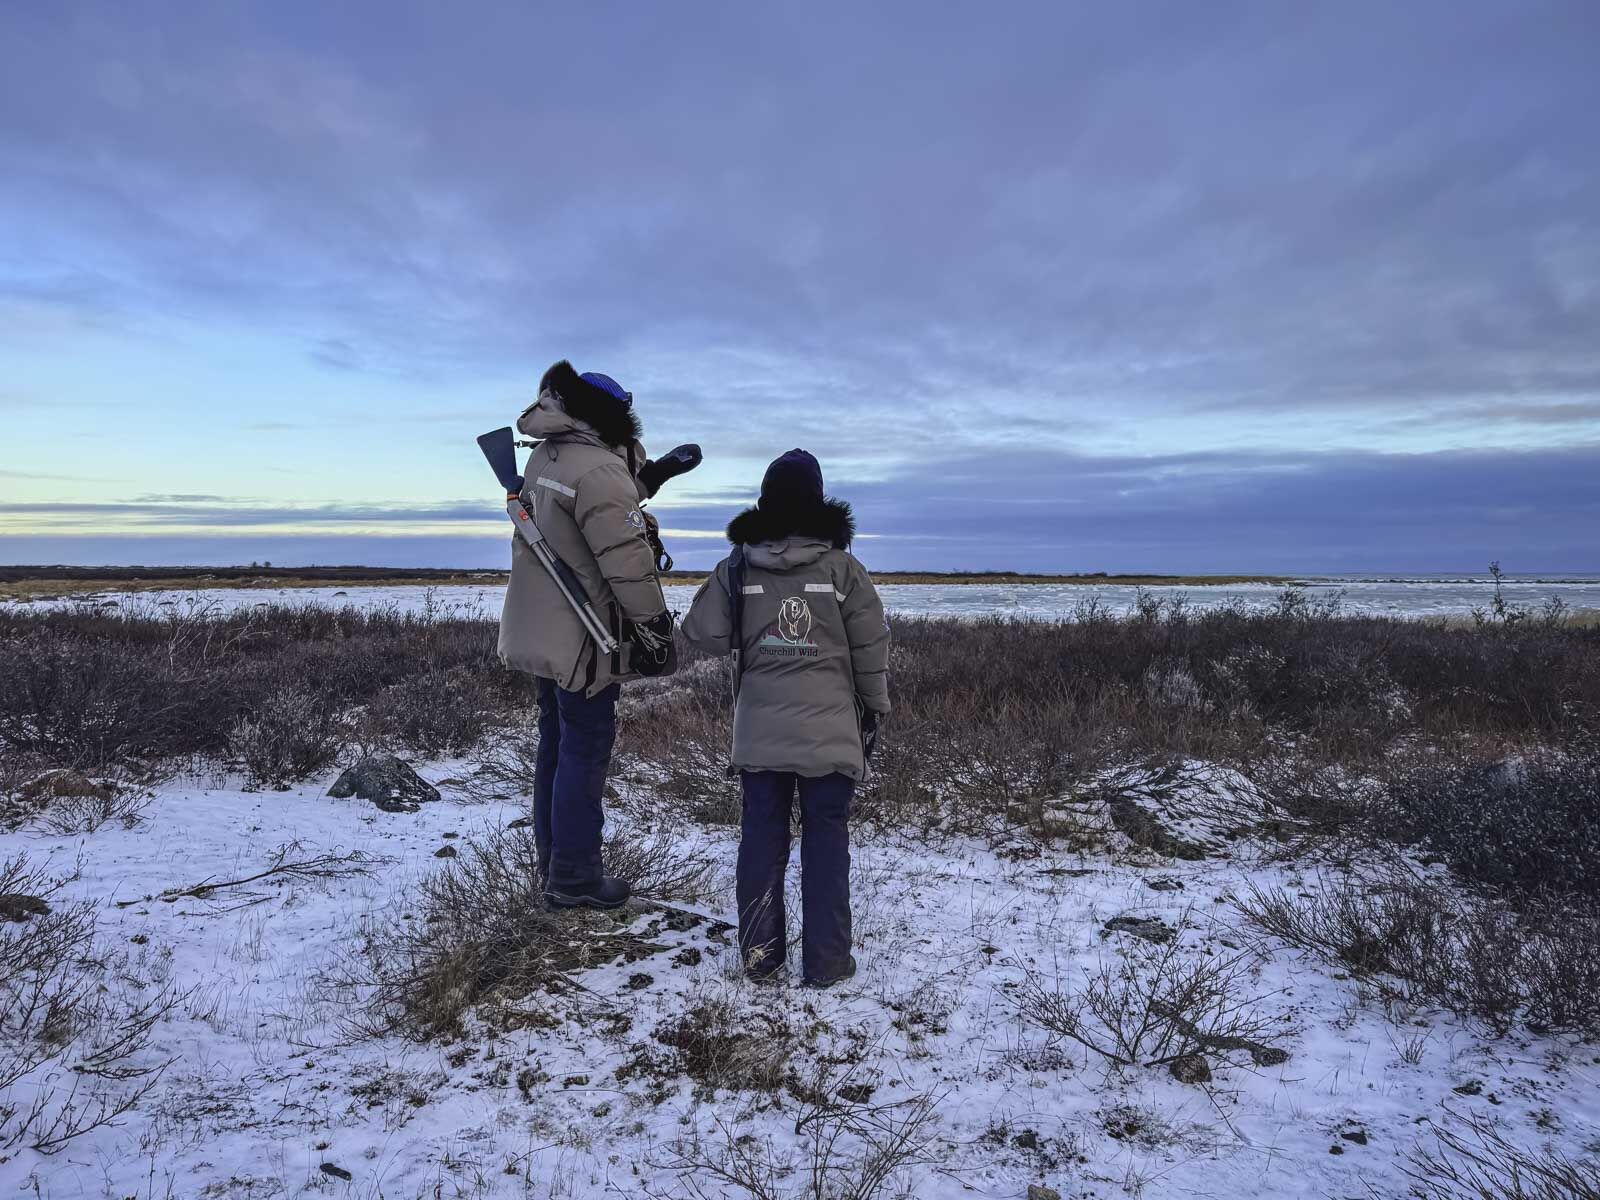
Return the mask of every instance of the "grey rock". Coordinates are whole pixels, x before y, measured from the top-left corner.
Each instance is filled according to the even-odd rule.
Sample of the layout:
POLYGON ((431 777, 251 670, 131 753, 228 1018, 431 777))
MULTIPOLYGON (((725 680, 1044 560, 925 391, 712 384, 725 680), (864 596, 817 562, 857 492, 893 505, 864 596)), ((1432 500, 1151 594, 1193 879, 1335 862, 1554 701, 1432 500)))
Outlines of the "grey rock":
POLYGON ((1136 844, 1167 857, 1196 861, 1206 858, 1205 848, 1197 844, 1174 835, 1152 814, 1131 800, 1118 798, 1109 804, 1110 817, 1114 826, 1136 844))
POLYGON ((23 922, 34 916, 46 915, 50 911, 49 906, 42 898, 29 895, 13 893, 0 895, 0 921, 23 922))
POLYGON ((378 754, 364 758, 343 772, 327 794, 334 798, 358 797, 372 801, 379 809, 388 812, 418 812, 421 803, 441 800, 438 790, 417 774, 407 763, 393 755, 378 754))
POLYGON ((448 845, 442 847, 435 852, 434 857, 443 859, 454 858, 458 857, 458 852, 455 847, 448 845))
POLYGON ((1153 890, 1162 892, 1184 890, 1184 885, 1180 880, 1170 877, 1161 877, 1145 881, 1148 887, 1153 890))
POLYGON ((1130 915, 1122 915, 1114 918, 1107 922, 1102 931, 1103 938, 1114 933, 1126 933, 1154 943, 1170 942, 1177 931, 1158 918, 1143 918, 1130 915))
POLYGON ((344 1181, 350 1181, 354 1178, 350 1172, 331 1163, 325 1162, 320 1165, 320 1171, 326 1176, 344 1181))
POLYGON ((1055 1189, 1046 1186, 1029 1184, 1026 1200, 1061 1200, 1061 1194, 1055 1189))
POLYGON ((112 798, 117 791, 113 785, 95 782, 77 771, 69 769, 57 769, 47 771, 22 785, 17 792, 20 799, 31 802, 67 797, 81 797, 105 800, 112 798))
POLYGON ((1169 1064, 1169 1073, 1180 1082, 1187 1084, 1199 1084, 1212 1080, 1212 1073, 1208 1064, 1204 1057, 1194 1054, 1179 1056, 1169 1064))

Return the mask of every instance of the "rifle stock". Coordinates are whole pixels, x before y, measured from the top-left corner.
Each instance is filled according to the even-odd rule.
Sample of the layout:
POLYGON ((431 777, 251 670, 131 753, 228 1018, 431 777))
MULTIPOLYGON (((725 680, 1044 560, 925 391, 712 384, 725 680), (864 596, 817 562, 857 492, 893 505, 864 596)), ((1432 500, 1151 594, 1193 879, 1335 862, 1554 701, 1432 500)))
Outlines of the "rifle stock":
POLYGON ((476 439, 479 446, 495 475, 505 489, 508 495, 520 493, 524 478, 516 471, 516 450, 513 430, 506 426, 481 435, 476 439))
POLYGON ((514 435, 509 426, 479 436, 477 442, 491 468, 507 493, 506 510, 518 535, 530 549, 602 653, 611 654, 618 650, 619 644, 600 619, 575 572, 553 552, 539 529, 532 508, 521 497, 523 478, 516 470, 514 435))

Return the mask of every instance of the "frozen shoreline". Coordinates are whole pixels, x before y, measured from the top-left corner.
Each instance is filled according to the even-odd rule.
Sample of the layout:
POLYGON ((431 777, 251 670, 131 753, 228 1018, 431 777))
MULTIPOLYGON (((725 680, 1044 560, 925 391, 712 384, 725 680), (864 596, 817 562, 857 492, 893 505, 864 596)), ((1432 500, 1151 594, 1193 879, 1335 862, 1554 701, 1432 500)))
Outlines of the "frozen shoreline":
MULTIPOLYGON (((1273 608, 1284 589, 1270 583, 1135 587, 1122 585, 965 583, 956 585, 884 584, 880 589, 889 610, 904 616, 1009 616, 1069 621, 1085 604, 1096 603, 1120 614, 1131 610, 1142 594, 1165 603, 1181 598, 1193 609, 1202 610, 1237 604, 1254 611, 1273 608)), ((105 590, 80 598, 4 603, 33 610, 89 605, 154 611, 198 607, 221 614, 266 604, 317 604, 421 611, 430 604, 447 613, 497 619, 505 588, 501 582, 479 584, 221 588, 132 591, 105 590)), ((1493 581, 1463 576, 1446 579, 1324 579, 1297 584, 1294 589, 1314 605, 1337 599, 1341 612, 1351 615, 1407 617, 1465 617, 1493 602, 1493 581)), ((1535 610, 1556 599, 1570 610, 1600 609, 1600 579, 1569 576, 1548 580, 1516 579, 1504 584, 1503 595, 1508 604, 1535 610)), ((666 587, 669 605, 680 612, 687 609, 696 589, 683 584, 666 587)))

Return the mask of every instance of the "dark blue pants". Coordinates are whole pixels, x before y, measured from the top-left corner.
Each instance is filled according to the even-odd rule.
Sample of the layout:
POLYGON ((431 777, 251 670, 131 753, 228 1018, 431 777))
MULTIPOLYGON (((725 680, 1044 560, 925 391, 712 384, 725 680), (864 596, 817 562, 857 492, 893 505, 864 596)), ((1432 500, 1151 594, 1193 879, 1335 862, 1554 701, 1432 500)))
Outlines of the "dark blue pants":
POLYGON ((745 771, 740 774, 743 794, 741 833, 736 874, 740 948, 747 968, 758 973, 781 969, 786 957, 784 878, 789 857, 792 801, 798 788, 802 830, 802 858, 803 970, 807 979, 830 979, 842 974, 851 954, 848 820, 854 782, 840 772, 813 779, 787 772, 745 771))
POLYGON ((534 791, 534 830, 540 861, 546 865, 547 886, 581 887, 599 882, 602 874, 603 791, 616 731, 616 707, 621 685, 613 684, 592 698, 558 687, 551 679, 537 678, 539 728, 534 791))

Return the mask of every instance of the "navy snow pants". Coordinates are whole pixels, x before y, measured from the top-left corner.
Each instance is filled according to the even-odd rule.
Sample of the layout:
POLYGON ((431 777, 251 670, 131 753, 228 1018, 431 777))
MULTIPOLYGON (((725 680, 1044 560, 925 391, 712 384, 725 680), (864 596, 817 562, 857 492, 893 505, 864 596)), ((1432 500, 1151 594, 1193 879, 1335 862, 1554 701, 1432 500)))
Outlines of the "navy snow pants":
POLYGON ((741 771, 743 797, 741 831, 736 873, 740 949, 747 969, 758 975, 782 969, 786 959, 784 879, 790 852, 791 806, 798 788, 802 830, 801 859, 803 969, 806 980, 832 979, 844 972, 851 952, 848 817, 855 782, 840 772, 812 779, 789 772, 741 771))
POLYGON ((558 687, 552 679, 536 678, 539 709, 539 741, 536 755, 534 797, 534 832, 541 865, 545 868, 546 887, 580 888, 598 883, 602 875, 603 791, 616 731, 616 708, 621 686, 615 683, 592 698, 558 687))

